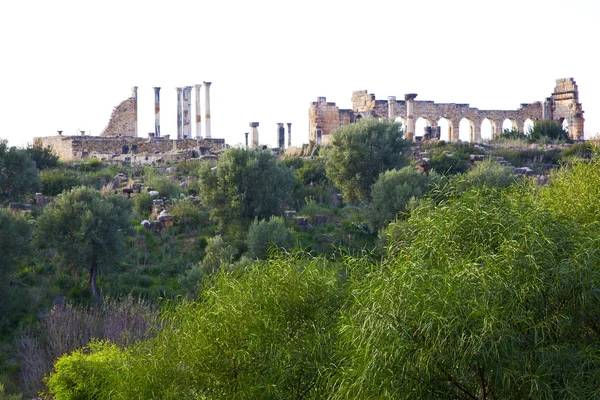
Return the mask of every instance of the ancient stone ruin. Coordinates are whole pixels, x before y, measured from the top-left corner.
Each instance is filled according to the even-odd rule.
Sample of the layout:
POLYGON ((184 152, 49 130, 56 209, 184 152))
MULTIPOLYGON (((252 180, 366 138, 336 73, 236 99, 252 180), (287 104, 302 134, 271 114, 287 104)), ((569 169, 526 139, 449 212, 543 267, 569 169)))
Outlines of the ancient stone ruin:
POLYGON ((481 126, 486 119, 491 123, 492 138, 501 133, 504 121, 508 120, 514 129, 523 130, 526 121, 552 120, 561 122, 568 126, 569 136, 575 140, 583 140, 584 130, 583 110, 578 98, 578 86, 573 78, 556 79, 555 91, 543 102, 537 102, 530 104, 521 104, 517 110, 482 110, 471 107, 467 104, 445 103, 436 103, 432 101, 416 101, 417 93, 406 94, 403 100, 398 100, 392 95, 386 100, 377 100, 374 94, 370 94, 365 90, 352 92, 352 109, 341 109, 333 102, 327 102, 325 97, 318 97, 316 102, 311 103, 309 111, 309 139, 318 144, 326 144, 331 134, 335 129, 355 122, 363 118, 383 118, 396 120, 403 124, 407 139, 412 141, 431 136, 440 136, 442 140, 454 141, 459 140, 459 123, 465 117, 470 125, 470 142, 481 142, 481 126), (422 118, 427 122, 423 132, 415 132, 415 120, 422 118), (448 132, 442 133, 438 124, 441 119, 447 120, 448 132))

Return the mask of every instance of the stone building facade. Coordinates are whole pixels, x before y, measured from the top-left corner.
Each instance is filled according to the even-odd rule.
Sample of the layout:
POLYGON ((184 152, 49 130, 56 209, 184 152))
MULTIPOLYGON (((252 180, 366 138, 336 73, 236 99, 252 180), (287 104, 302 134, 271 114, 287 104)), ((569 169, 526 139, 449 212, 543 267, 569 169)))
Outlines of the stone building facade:
POLYGON ((441 139, 454 141, 459 140, 459 124, 464 117, 470 124, 470 141, 481 141, 481 125, 487 119, 490 123, 493 137, 501 133, 504 121, 508 120, 513 128, 523 130, 526 120, 536 121, 546 119, 558 121, 567 125, 570 137, 575 140, 583 140, 584 126, 583 110, 578 98, 578 87, 573 78, 556 79, 555 91, 543 103, 521 104, 517 110, 482 110, 471 107, 467 104, 447 103, 436 103, 432 101, 416 101, 417 94, 407 94, 404 101, 392 96, 385 100, 377 100, 374 94, 370 94, 365 90, 352 92, 352 109, 341 109, 333 102, 327 102, 325 97, 318 97, 317 101, 312 103, 309 110, 309 139, 315 143, 326 144, 334 130, 364 118, 380 118, 391 119, 402 122, 405 128, 407 138, 411 140, 424 136, 426 132, 414 132, 414 124, 417 119, 423 118, 427 125, 425 130, 435 130, 440 120, 446 119, 449 132, 441 139))
POLYGON ((100 136, 104 137, 107 136, 130 136, 137 137, 137 87, 133 87, 132 92, 133 92, 131 97, 123 101, 117 106, 113 110, 108 124, 101 133, 100 136))

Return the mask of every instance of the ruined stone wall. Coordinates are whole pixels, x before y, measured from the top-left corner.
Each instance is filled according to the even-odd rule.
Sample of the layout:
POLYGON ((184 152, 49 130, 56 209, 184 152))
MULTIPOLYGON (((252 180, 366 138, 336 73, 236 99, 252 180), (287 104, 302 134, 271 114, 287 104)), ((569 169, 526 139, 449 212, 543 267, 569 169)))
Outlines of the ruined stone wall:
POLYGON ((130 97, 122 102, 116 107, 114 109, 112 113, 108 124, 101 133, 100 136, 136 136, 137 112, 137 101, 135 97, 130 97))
POLYGON ((193 139, 173 140, 166 138, 142 138, 122 136, 118 137, 76 136, 52 136, 49 137, 34 138, 35 143, 44 146, 50 146, 53 152, 64 162, 73 161, 92 156, 105 155, 138 154, 138 155, 167 154, 187 150, 196 150, 200 152, 204 149, 214 153, 225 148, 225 139, 206 139, 198 141, 193 139))
MULTIPOLYGON (((436 103, 432 101, 414 101, 414 107, 413 114, 415 123, 419 118, 424 118, 429 126, 437 126, 441 118, 448 120, 449 130, 449 137, 445 140, 459 140, 459 124, 464 117, 471 125, 470 141, 481 141, 481 126, 486 118, 491 122, 493 137, 501 133, 504 121, 509 120, 514 128, 522 130, 527 119, 534 121, 545 119, 553 119, 559 121, 567 120, 569 124, 569 134, 574 139, 583 139, 583 112, 578 101, 578 89, 573 78, 558 80, 553 94, 545 103, 537 102, 530 104, 521 104, 517 110, 482 110, 472 107, 468 104, 446 103, 436 103)), ((354 122, 361 118, 389 118, 390 105, 393 109, 394 119, 402 120, 406 127, 407 115, 407 106, 405 100, 398 100, 389 102, 385 100, 377 100, 374 94, 370 94, 365 90, 352 92, 352 110, 339 109, 335 103, 327 103, 324 97, 320 97, 318 101, 311 104, 309 115, 309 139, 314 141, 316 129, 322 129, 323 136, 322 143, 328 142, 328 136, 337 128, 354 122)), ((416 137, 423 136, 424 132, 415 132, 416 137)))

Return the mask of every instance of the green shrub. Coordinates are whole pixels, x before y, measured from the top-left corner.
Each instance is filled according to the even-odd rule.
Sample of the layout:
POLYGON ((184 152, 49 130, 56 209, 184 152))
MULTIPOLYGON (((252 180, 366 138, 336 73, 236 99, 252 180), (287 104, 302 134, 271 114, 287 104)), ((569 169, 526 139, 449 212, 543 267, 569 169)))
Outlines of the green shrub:
POLYGON ((178 198, 181 192, 179 186, 168 177, 168 176, 157 171, 151 167, 144 167, 144 181, 145 185, 151 187, 156 191, 158 191, 160 196, 169 199, 174 198, 178 198))
POLYGON ((42 192, 46 195, 54 196, 66 190, 67 191, 81 184, 78 174, 71 170, 59 169, 45 169, 40 172, 41 188, 42 192))
POLYGON ((506 187, 516 182, 517 177, 513 173, 511 167, 503 166, 496 162, 490 159, 488 159, 478 163, 466 173, 454 181, 455 185, 463 188, 467 190, 471 187, 481 187, 485 186, 492 187, 506 187))
POLYGON ((81 162, 79 166, 79 170, 83 172, 90 172, 97 171, 103 168, 104 164, 105 163, 101 160, 96 158, 91 158, 91 159, 81 162))
POLYGON ((28 144, 24 151, 29 154, 29 155, 36 165, 39 170, 54 168, 58 167, 60 163, 57 155, 53 154, 52 149, 48 146, 44 148, 41 144, 28 144))
POLYGON ((433 172, 428 175, 421 173, 411 166, 407 166, 399 170, 391 170, 381 174, 375 183, 372 188, 372 200, 369 207, 368 220, 370 229, 375 232, 394 219, 398 213, 404 211, 406 206, 411 198, 415 197, 419 197, 426 193, 434 184, 440 180, 440 176, 433 172))
POLYGON ((143 191, 135 195, 134 200, 134 206, 133 208, 135 213, 141 218, 147 218, 151 212, 154 198, 146 191, 143 191))
POLYGON ((562 160, 577 159, 591 159, 594 154, 593 145, 589 141, 584 143, 575 143, 570 147, 565 149, 561 152, 560 157, 562 160))
POLYGON ((273 217, 269 220, 261 220, 255 219, 249 228, 248 234, 246 238, 246 242, 248 249, 248 256, 252 259, 262 259, 266 257, 270 248, 274 247, 288 249, 292 247, 293 243, 293 234, 287 229, 283 220, 281 217, 273 217))
POLYGON ((168 211, 174 218, 175 223, 188 228, 197 228, 209 225, 209 211, 200 205, 200 203, 189 198, 179 200, 174 201, 172 205, 168 207, 168 211))
POLYGON ((546 142, 550 141, 569 142, 571 141, 567 130, 564 129, 561 122, 550 120, 537 120, 539 121, 534 121, 534 123, 527 133, 528 136, 531 141, 541 141, 546 142))

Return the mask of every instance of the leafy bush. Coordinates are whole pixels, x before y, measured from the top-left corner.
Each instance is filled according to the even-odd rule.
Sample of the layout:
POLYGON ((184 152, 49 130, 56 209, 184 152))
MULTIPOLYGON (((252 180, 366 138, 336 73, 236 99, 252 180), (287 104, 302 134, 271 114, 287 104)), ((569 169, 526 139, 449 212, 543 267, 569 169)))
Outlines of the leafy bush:
POLYGON ((442 152, 436 151, 431 158, 431 165, 432 169, 438 173, 445 175, 452 175, 466 172, 470 167, 469 161, 465 156, 461 154, 457 155, 454 154, 450 155, 445 154, 442 152))
POLYGON ((41 144, 28 144, 24 151, 29 155, 36 165, 39 170, 54 168, 58 167, 60 163, 58 156, 54 155, 51 148, 48 146, 44 148, 41 144))
POLYGON ((584 143, 575 143, 570 147, 565 149, 561 152, 560 156, 562 160, 577 159, 590 159, 594 156, 594 151, 593 146, 591 142, 586 142, 584 143))
POLYGON ((97 171, 103 168, 105 163, 101 160, 96 158, 91 158, 91 159, 84 161, 79 164, 79 170, 83 172, 90 172, 97 171))
POLYGON ((81 184, 78 174, 71 170, 59 169, 45 169, 40 172, 40 176, 42 193, 46 195, 55 196, 64 191, 67 191, 81 184))
POLYGON ((160 196, 169 199, 174 198, 178 198, 181 192, 179 186, 168 177, 168 176, 157 171, 151 167, 144 167, 144 181, 145 185, 151 187, 156 191, 158 191, 160 196))
POLYGON ((293 243, 293 233, 287 229, 283 220, 281 217, 273 217, 269 220, 261 220, 255 219, 249 228, 248 234, 246 238, 246 242, 248 249, 248 256, 252 259, 262 259, 266 257, 269 250, 274 246, 278 248, 288 249, 292 247, 293 243))
POLYGON ((440 180, 440 176, 433 172, 428 175, 418 172, 414 167, 408 166, 398 170, 391 170, 381 174, 375 183, 372 188, 372 199, 369 209, 368 218, 369 226, 372 231, 377 231, 395 218, 398 213, 403 211, 411 198, 416 197, 420 197, 428 191, 430 187, 440 180))
POLYGON ((532 141, 553 141, 570 142, 571 140, 569 136, 568 131, 564 129, 561 122, 550 120, 539 120, 534 122, 533 126, 529 130, 527 134, 532 141))
POLYGON ((134 212, 141 218, 147 218, 151 212, 154 198, 147 191, 143 191, 135 195, 134 200, 134 212))
POLYGON ((524 141, 529 139, 529 136, 515 128, 511 128, 513 129, 504 129, 500 135, 499 139, 514 140, 524 140, 524 141))
POLYGON ((168 209, 169 213, 174 216, 175 223, 183 227, 192 228, 198 228, 209 224, 209 212, 205 208, 201 206, 197 200, 188 198, 174 201, 168 209))
POLYGON ((24 195, 37 191, 40 186, 39 172, 34 162, 26 151, 15 147, 8 147, 7 140, 0 140, 0 203, 4 200, 21 200, 24 195))
POLYGON ((470 169, 467 173, 454 180, 454 184, 459 187, 463 188, 463 190, 467 190, 472 187, 481 187, 485 186, 492 187, 506 187, 516 182, 517 177, 513 173, 511 167, 503 166, 496 162, 490 159, 488 159, 476 164, 474 168, 470 169))

